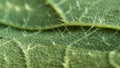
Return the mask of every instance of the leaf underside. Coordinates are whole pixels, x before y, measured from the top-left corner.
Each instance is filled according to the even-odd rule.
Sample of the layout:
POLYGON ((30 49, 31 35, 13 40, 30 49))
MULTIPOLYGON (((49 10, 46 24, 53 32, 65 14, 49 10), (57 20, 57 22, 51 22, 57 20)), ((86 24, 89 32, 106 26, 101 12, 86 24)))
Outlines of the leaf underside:
POLYGON ((120 55, 120 9, 119 0, 88 0, 35 0, 18 0, 20 1, 12 0, 0 0, 0 68, 119 68, 120 66, 120 61, 119 63, 120 55))

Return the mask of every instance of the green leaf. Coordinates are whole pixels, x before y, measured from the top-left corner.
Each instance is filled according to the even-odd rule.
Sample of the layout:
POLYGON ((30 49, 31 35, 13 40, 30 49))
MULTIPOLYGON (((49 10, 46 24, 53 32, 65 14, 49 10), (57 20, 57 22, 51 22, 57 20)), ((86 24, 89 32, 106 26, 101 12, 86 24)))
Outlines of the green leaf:
POLYGON ((120 15, 119 1, 117 0, 108 0, 110 1, 104 0, 51 0, 32 0, 34 1, 26 0, 21 0, 17 1, 13 0, 0 0, 0 67, 3 68, 119 68, 120 66, 120 61, 119 63, 120 55, 120 31, 119 20, 120 22, 119 13, 120 15), (23 21, 24 18, 27 21, 23 21))
POLYGON ((91 23, 95 24, 94 23, 104 24, 115 25, 119 26, 120 25, 119 20, 120 22, 120 8, 119 8, 120 6, 118 0, 113 1, 113 0, 89 0, 90 1, 86 0, 61 0, 63 1, 59 0, 48 0, 49 3, 54 7, 56 11, 60 13, 60 15, 66 23, 67 22, 80 22, 91 23))
POLYGON ((14 27, 23 28, 41 28, 54 25, 56 24, 60 24, 61 22, 60 23, 60 19, 59 15, 56 14, 56 12, 54 12, 53 8, 50 8, 52 7, 48 5, 45 0, 35 1, 23 0, 19 1, 13 0, 8 1, 10 0, 0 0, 0 19, 1 23, 6 25, 10 25, 14 27))

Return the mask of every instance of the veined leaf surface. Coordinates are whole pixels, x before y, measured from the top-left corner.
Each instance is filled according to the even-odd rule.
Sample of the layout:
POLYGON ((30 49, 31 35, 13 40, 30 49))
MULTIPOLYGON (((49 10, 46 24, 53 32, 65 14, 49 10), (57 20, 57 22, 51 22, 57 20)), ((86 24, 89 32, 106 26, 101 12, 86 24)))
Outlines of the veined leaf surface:
POLYGON ((106 0, 52 0, 32 0, 34 1, 26 0, 18 0, 20 1, 12 0, 0 0, 0 68, 119 68, 120 66, 120 61, 119 63, 120 55, 120 25, 119 27, 120 22, 119 13, 120 15, 119 1, 117 0, 109 0, 109 2, 106 0), (25 18, 26 22, 24 20, 25 18))

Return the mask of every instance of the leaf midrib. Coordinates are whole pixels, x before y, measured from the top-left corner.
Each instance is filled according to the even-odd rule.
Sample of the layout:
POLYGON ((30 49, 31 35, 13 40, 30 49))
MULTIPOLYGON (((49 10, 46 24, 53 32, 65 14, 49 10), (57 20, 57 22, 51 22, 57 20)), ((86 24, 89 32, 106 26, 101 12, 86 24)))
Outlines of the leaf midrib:
POLYGON ((67 23, 59 24, 51 26, 47 26, 42 28, 37 27, 39 28, 31 28, 21 27, 13 24, 3 23, 5 22, 0 22, 1 25, 10 26, 10 27, 22 30, 35 31, 41 31, 53 29, 61 27, 65 26, 63 27, 67 27, 71 26, 69 27, 73 26, 84 27, 89 27, 102 28, 115 30, 120 31, 120 26, 111 25, 107 24, 103 24, 93 23, 89 23, 79 22, 75 22, 67 23))

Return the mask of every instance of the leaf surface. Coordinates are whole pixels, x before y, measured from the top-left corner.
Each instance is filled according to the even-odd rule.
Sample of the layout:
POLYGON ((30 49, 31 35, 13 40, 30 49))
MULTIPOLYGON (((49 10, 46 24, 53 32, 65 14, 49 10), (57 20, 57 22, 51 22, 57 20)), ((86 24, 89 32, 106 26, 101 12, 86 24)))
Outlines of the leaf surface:
POLYGON ((1 23, 6 25, 10 25, 14 27, 23 28, 41 28, 54 25, 56 24, 60 24, 61 22, 60 23, 60 19, 59 15, 56 14, 56 12, 54 12, 53 8, 52 8, 47 4, 45 0, 34 1, 24 0, 19 1, 13 0, 0 0, 0 19, 1 23))
POLYGON ((120 66, 120 62, 118 61, 120 58, 120 40, 119 11, 115 12, 110 11, 112 10, 114 11, 119 10, 119 9, 117 0, 111 1, 113 0, 110 0, 108 4, 107 4, 106 5, 107 0, 88 0, 90 1, 84 0, 32 0, 34 1, 22 0, 18 1, 12 0, 0 0, 0 32, 0 67, 3 68, 119 68, 120 66), (26 5, 32 8, 30 12, 26 11, 25 5, 26 5), (107 15, 116 14, 111 18, 110 18, 103 14, 109 14, 107 15), (87 14, 83 17, 80 15, 84 14, 87 9, 89 10, 87 14), (29 19, 30 21, 27 20, 27 22, 23 22, 23 19, 29 19), (12 5, 11 9, 5 8, 7 7, 11 7, 6 5, 12 5), (102 17, 105 21, 100 21, 102 17), (50 14, 51 17, 50 17, 45 14, 50 14), (18 9, 19 6, 23 9, 18 9), (16 8, 15 9, 16 4, 18 7, 16 8), (3 11, 7 10, 5 13, 3 11), (109 6, 107 5, 109 4, 111 5, 109 6), (111 14, 108 12, 112 12, 111 14), (36 28, 36 30, 33 29, 36 28), (7 16, 5 15, 8 14, 7 16), (31 14, 30 16, 28 15, 31 14))
POLYGON ((120 22, 119 24, 120 18, 120 8, 119 8, 120 6, 118 1, 120 0, 114 0, 116 1, 111 0, 107 1, 109 0, 88 0, 90 1, 86 0, 48 0, 48 1, 54 8, 55 6, 55 10, 58 12, 65 22, 71 23, 72 21, 72 23, 75 22, 81 23, 82 22, 87 23, 91 23, 93 25, 97 23, 100 24, 104 24, 111 25, 120 26, 120 22))

